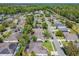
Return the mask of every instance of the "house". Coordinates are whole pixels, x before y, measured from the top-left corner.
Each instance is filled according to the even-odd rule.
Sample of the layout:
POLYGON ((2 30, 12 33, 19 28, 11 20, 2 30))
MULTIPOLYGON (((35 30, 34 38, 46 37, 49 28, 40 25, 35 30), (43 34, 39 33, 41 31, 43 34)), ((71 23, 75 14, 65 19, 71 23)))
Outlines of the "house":
POLYGON ((0 56, 12 56, 14 53, 17 47, 17 43, 0 43, 0 56))
POLYGON ((14 20, 14 19, 10 17, 7 19, 5 20, 9 22, 14 20))
POLYGON ((55 24, 57 28, 60 27, 65 27, 61 22, 57 21, 55 21, 55 24))
POLYGON ((19 36, 20 38, 20 33, 18 32, 14 32, 16 33, 12 33, 9 37, 4 40, 4 42, 16 42, 17 44, 18 40, 19 36))
POLYGON ((68 32, 68 29, 64 27, 60 28, 59 26, 58 29, 59 29, 63 32, 68 32))
POLYGON ((58 21, 56 21, 55 24, 56 28, 57 28, 63 32, 68 32, 68 28, 60 22, 58 21))
POLYGON ((35 42, 31 42, 29 46, 31 46, 29 48, 31 53, 33 50, 37 56, 47 56, 48 54, 48 53, 47 49, 43 48, 42 43, 43 42, 37 42, 39 41, 35 42))
POLYGON ((74 41, 78 40, 78 38, 76 34, 71 33, 67 32, 63 32, 64 36, 67 41, 74 41))
POLYGON ((41 10, 39 10, 39 13, 41 14, 45 13, 41 10))
POLYGON ((56 19, 57 18, 53 15, 50 16, 52 20, 56 19))
POLYGON ((42 29, 40 28, 39 28, 32 29, 35 31, 34 34, 37 38, 37 41, 43 41, 44 39, 44 37, 42 33, 42 29))
POLYGON ((37 14, 40 12, 38 11, 33 12, 36 14, 37 14))

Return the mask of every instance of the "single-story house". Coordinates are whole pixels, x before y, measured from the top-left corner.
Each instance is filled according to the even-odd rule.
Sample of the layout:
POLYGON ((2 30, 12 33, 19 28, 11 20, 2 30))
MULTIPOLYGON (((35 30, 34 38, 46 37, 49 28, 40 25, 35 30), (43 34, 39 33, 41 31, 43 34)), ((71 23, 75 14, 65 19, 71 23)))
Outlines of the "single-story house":
POLYGON ((14 32, 16 33, 12 33, 9 37, 4 40, 4 42, 16 42, 17 44, 18 40, 19 36, 20 38, 20 33, 18 32, 14 32))
POLYGON ((0 43, 0 55, 6 56, 10 55, 10 56, 14 55, 14 53, 17 47, 17 43, 0 43))
POLYGON ((34 34, 37 38, 37 41, 43 41, 44 39, 44 35, 42 33, 43 29, 39 28, 35 28, 34 30, 34 34))
POLYGON ((48 54, 47 50, 44 48, 43 49, 42 42, 31 42, 29 46, 30 52, 34 51, 37 56, 47 56, 48 54))
POLYGON ((62 22, 56 21, 55 24, 56 28, 60 29, 62 32, 68 32, 68 28, 61 23, 62 22))
POLYGON ((67 41, 74 41, 78 39, 77 35, 75 34, 74 34, 67 32, 63 32, 64 36, 67 41))

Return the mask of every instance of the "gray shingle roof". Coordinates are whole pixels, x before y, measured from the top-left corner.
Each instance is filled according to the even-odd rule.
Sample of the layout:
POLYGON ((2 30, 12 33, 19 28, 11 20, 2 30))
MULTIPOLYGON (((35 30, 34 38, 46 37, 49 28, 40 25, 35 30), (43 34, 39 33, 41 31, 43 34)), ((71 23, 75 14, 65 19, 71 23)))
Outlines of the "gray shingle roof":
POLYGON ((0 54, 9 54, 11 52, 6 48, 4 49, 0 52, 0 54))
POLYGON ((74 34, 67 32, 63 32, 64 35, 66 40, 70 41, 74 41, 78 39, 77 35, 75 34, 74 34))
POLYGON ((68 29, 66 28, 58 28, 63 32, 68 32, 68 29))
POLYGON ((61 22, 57 21, 55 24, 57 28, 61 30, 63 32, 68 32, 68 28, 67 30, 66 26, 64 26, 61 22))

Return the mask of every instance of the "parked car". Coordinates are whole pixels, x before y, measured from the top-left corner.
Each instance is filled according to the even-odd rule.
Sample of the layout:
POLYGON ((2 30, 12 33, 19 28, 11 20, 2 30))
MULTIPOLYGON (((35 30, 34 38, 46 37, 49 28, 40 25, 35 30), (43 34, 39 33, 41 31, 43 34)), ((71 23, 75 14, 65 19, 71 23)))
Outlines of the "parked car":
POLYGON ((53 37, 52 38, 53 40, 53 37))

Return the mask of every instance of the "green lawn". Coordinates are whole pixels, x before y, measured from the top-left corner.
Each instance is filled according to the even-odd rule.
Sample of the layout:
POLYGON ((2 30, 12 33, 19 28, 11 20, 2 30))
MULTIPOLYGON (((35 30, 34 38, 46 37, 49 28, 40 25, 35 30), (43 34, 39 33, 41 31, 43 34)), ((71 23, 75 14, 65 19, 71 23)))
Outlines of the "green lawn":
POLYGON ((72 34, 76 34, 76 32, 74 30, 70 29, 70 31, 72 34))
POLYGON ((56 50, 54 43, 52 41, 52 45, 53 51, 57 51, 56 50))
POLYGON ((63 41, 65 40, 64 37, 58 37, 57 35, 57 39, 63 41))
POLYGON ((51 42, 49 40, 45 40, 47 41, 43 42, 43 46, 49 50, 47 51, 53 51, 54 49, 54 45, 52 48, 51 42))
POLYGON ((68 44, 69 42, 64 41, 62 42, 64 46, 68 46, 68 44))
POLYGON ((64 39, 64 37, 61 37, 57 36, 58 39, 64 39))

